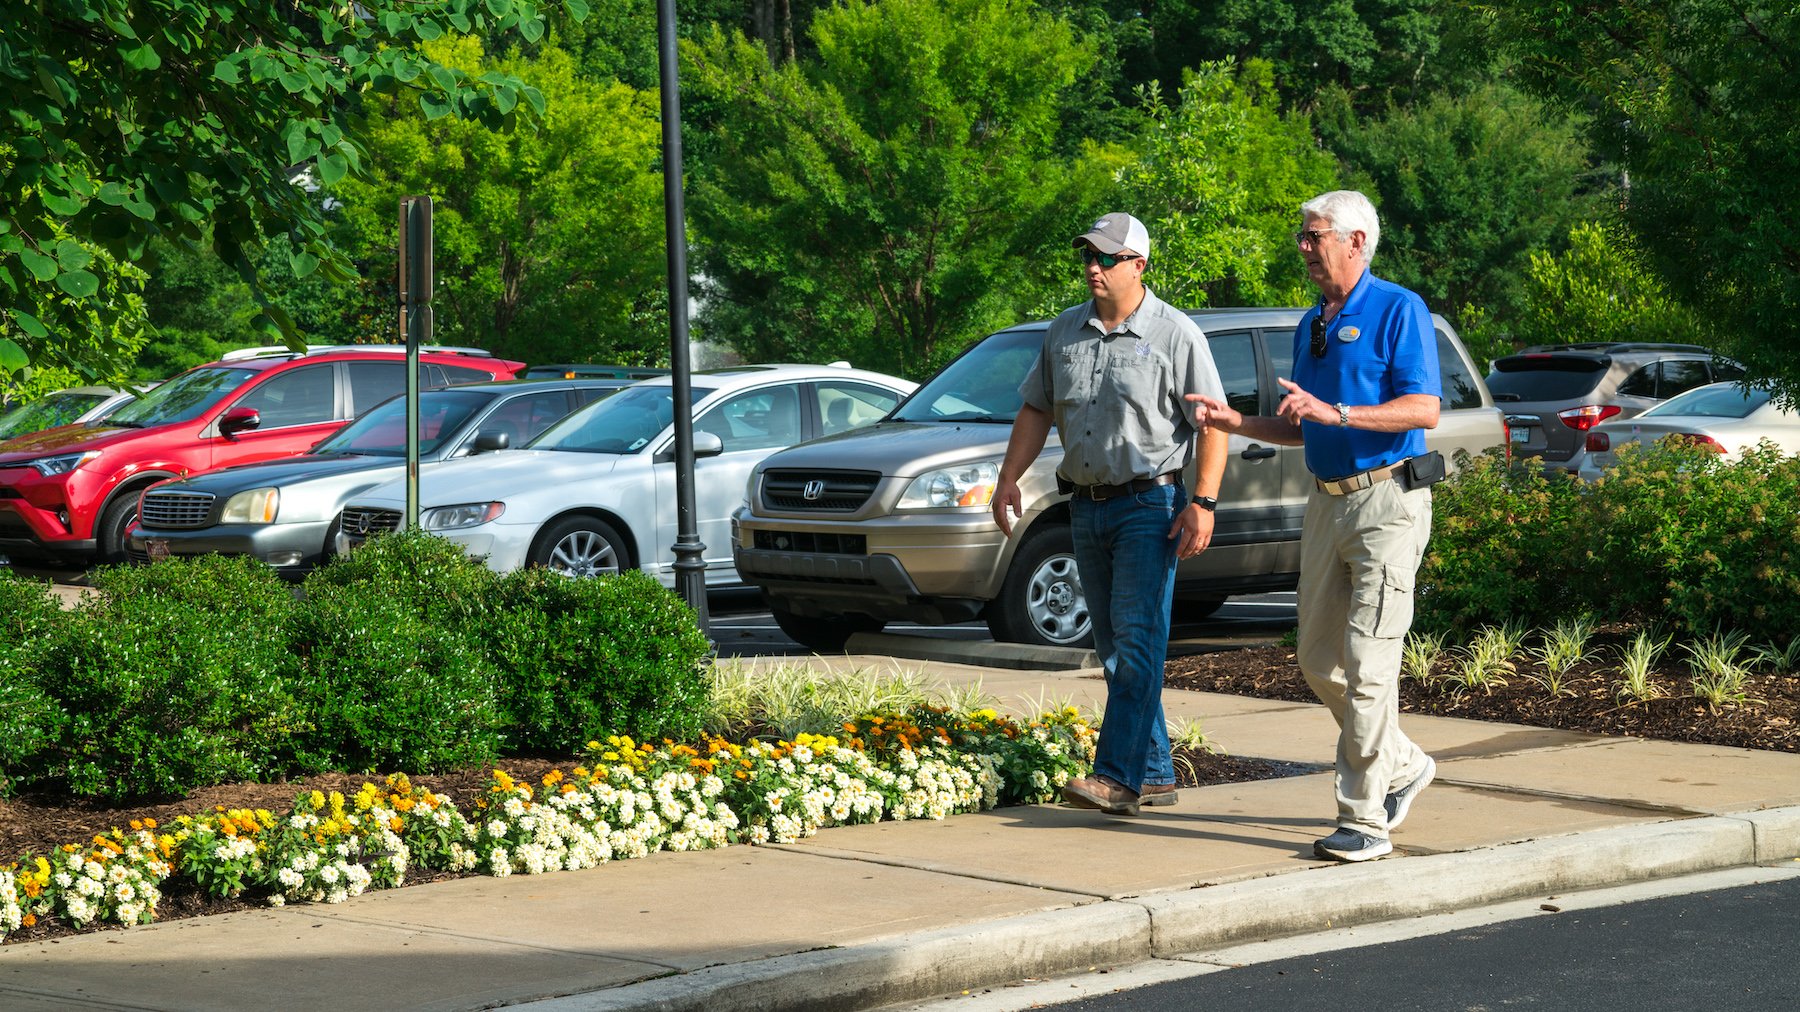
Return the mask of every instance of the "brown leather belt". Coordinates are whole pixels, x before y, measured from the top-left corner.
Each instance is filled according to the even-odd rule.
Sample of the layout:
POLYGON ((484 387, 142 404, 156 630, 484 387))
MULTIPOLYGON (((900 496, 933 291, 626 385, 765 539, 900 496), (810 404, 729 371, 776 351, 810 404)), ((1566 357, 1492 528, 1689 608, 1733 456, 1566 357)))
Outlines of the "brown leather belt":
POLYGON ((1179 472, 1172 471, 1149 478, 1140 478, 1118 484, 1073 485, 1072 494, 1075 498, 1087 499, 1093 501, 1102 501, 1130 494, 1144 492, 1156 487, 1173 484, 1179 480, 1179 472))
POLYGON ((1315 484, 1320 491, 1333 496, 1340 496, 1367 489, 1378 483, 1400 476, 1405 470, 1407 461, 1403 460, 1396 463, 1331 481, 1315 479, 1315 484))

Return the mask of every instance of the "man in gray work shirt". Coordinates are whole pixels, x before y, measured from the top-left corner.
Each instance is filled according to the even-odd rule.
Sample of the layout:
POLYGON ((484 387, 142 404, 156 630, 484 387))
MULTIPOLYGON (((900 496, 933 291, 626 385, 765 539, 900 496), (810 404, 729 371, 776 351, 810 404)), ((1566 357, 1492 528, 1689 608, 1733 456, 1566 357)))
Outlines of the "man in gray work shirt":
POLYGON ((1014 423, 992 503, 995 522, 1009 536, 1023 503, 1017 480, 1041 452, 1053 423, 1065 450, 1058 483, 1071 494, 1071 524, 1077 565, 1109 691, 1093 774, 1066 784, 1062 796, 1074 806, 1136 816, 1141 804, 1173 804, 1175 779, 1161 698, 1177 560, 1197 555, 1209 544, 1228 437, 1217 428, 1200 434, 1182 397, 1197 389, 1225 396, 1205 336, 1189 317, 1159 299, 1142 284, 1150 245, 1146 228, 1133 216, 1115 213, 1102 218, 1073 242, 1084 263, 1092 300, 1063 312, 1050 325, 1040 357, 1020 388, 1024 402, 1014 423), (1201 442, 1194 497, 1183 488, 1183 470, 1192 459, 1197 434, 1201 442))

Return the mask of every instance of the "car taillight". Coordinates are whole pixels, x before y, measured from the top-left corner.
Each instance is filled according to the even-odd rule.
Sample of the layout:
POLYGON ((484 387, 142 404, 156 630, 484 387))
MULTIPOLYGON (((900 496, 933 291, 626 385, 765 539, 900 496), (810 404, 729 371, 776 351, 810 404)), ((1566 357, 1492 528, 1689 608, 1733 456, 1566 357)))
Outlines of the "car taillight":
POLYGON ((1672 441, 1709 450, 1716 453, 1723 454, 1728 452, 1726 448, 1716 440, 1706 435, 1690 433, 1673 433, 1668 438, 1672 441))
POLYGON ((1596 431, 1588 433, 1585 439, 1585 450, 1591 453, 1610 451, 1610 438, 1608 434, 1596 431))
POLYGON ((1621 410, 1617 405, 1585 405, 1558 412, 1557 417, 1573 430, 1584 432, 1591 429, 1600 422, 1619 414, 1621 410))

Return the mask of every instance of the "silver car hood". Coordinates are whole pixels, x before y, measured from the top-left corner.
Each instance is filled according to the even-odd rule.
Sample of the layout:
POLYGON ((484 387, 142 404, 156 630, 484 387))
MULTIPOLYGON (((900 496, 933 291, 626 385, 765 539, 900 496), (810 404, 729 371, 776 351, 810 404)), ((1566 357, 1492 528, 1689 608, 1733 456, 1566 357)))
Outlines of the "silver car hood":
MULTIPOLYGON (((820 469, 877 471, 883 475, 910 478, 936 469, 984 459, 1000 459, 1005 453, 1012 427, 1007 423, 962 422, 887 422, 818 439, 776 452, 757 466, 758 473, 773 469, 815 470, 820 469)), ((1040 460, 1060 459, 1061 443, 1053 433, 1040 460)))
POLYGON ((243 490, 269 486, 288 487, 309 479, 323 478, 405 464, 403 459, 366 456, 312 456, 308 455, 211 471, 159 486, 158 491, 171 490, 209 492, 224 498, 243 490))

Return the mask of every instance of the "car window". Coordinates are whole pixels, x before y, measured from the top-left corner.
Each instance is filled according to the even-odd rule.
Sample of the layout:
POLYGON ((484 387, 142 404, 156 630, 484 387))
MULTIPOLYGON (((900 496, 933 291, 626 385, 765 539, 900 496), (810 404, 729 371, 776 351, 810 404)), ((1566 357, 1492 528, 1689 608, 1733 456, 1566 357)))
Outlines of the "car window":
POLYGON ((1023 403, 1018 389, 1042 348, 1044 336, 1042 329, 997 332, 974 345, 915 391, 893 415, 895 421, 973 421, 1011 424, 1023 403))
POLYGON ((818 383, 813 386, 825 435, 869 425, 883 417, 898 403, 899 397, 891 391, 864 384, 832 381, 818 383))
MULTIPOLYGON (((350 361, 348 365, 351 399, 350 411, 354 415, 365 411, 388 398, 405 391, 405 363, 401 361, 350 361)), ((428 385, 422 376, 421 387, 428 385)))
POLYGON ((255 387, 233 406, 256 409, 261 416, 260 429, 264 430, 281 427, 330 421, 335 415, 334 384, 335 366, 324 364, 281 372, 255 387))
POLYGON ((1715 359, 1709 364, 1712 377, 1715 382, 1732 381, 1741 379, 1745 376, 1745 371, 1742 366, 1735 362, 1727 359, 1715 359))
POLYGON ((1449 410, 1478 408, 1482 406, 1482 400, 1478 385, 1447 333, 1441 329, 1436 329, 1436 335, 1441 384, 1441 407, 1449 410))
POLYGON ((509 437, 509 447, 520 447, 536 437, 569 412, 568 394, 563 390, 549 390, 513 397, 498 407, 481 422, 479 430, 482 434, 503 432, 509 437))
POLYGON ((67 424, 105 399, 106 395, 64 392, 50 394, 35 402, 17 407, 0 416, 0 438, 34 432, 67 424))
MULTIPOLYGON (((374 407, 319 445, 314 452, 321 454, 352 454, 399 457, 405 454, 406 398, 397 396, 374 407)), ((464 391, 429 391, 421 394, 419 401, 420 433, 420 453, 433 453, 445 438, 459 430, 471 416, 491 402, 495 395, 486 392, 464 391)))
MULTIPOLYGON (((649 445, 673 420, 672 387, 664 384, 629 387, 606 399, 577 410, 549 428, 531 444, 531 449, 620 454, 635 453, 649 445)), ((712 393, 714 388, 690 387, 691 400, 696 403, 712 393)))
POLYGON ((441 384, 453 385, 493 381, 496 377, 494 373, 470 367, 438 364, 433 363, 434 368, 442 374, 441 384))
POLYGON ((1620 383, 1617 389, 1617 395, 1650 398, 1657 398, 1658 378, 1661 372, 1660 363, 1652 363, 1636 370, 1620 383))
POLYGON ((726 452, 739 450, 784 447, 799 441, 801 433, 798 393, 793 385, 785 385, 756 390, 735 396, 707 411, 695 423, 696 431, 712 432, 720 437, 726 452))
POLYGON ((1675 415, 1744 418, 1768 402, 1772 396, 1768 390, 1749 390, 1733 385, 1712 385, 1691 390, 1654 406, 1643 413, 1643 417, 1675 415))
POLYGON ((1208 333, 1209 344, 1213 360, 1220 376, 1228 405, 1246 415, 1260 415, 1260 387, 1257 357, 1251 333, 1245 330, 1218 333, 1208 333))
POLYGON ((109 424, 137 427, 148 427, 190 421, 203 414, 255 375, 251 370, 227 367, 205 367, 189 371, 148 391, 145 395, 117 410, 108 420, 109 424))
POLYGON ((1493 369, 1486 378, 1486 384, 1496 401, 1508 402, 1561 401, 1578 401, 1595 391, 1606 374, 1606 366, 1599 360, 1556 356, 1546 354, 1508 357, 1496 361, 1493 369))
POLYGON ((1672 397, 1710 382, 1706 361, 1693 359, 1670 359, 1662 362, 1662 373, 1658 388, 1658 396, 1664 398, 1672 397))

